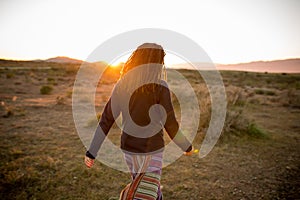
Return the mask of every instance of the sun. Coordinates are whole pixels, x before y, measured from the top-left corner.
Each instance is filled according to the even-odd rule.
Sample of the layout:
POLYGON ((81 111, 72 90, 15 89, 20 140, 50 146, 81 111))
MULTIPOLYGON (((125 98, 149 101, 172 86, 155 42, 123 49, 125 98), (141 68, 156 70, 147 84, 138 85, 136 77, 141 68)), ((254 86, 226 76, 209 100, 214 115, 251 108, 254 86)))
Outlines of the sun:
POLYGON ((112 63, 114 64, 110 64, 109 67, 114 68, 115 68, 119 67, 121 63, 112 63))
POLYGON ((109 63, 110 67, 115 68, 117 68, 124 65, 124 64, 130 55, 131 54, 127 53, 125 54, 117 57, 111 62, 109 63))

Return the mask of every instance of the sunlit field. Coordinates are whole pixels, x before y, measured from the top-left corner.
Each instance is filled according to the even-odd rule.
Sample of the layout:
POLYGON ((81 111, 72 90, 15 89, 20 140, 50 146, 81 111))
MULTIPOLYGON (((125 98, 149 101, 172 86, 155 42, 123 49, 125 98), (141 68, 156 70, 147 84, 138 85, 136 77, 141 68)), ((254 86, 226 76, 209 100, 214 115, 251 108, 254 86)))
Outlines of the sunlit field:
MULTIPOLYGON (((300 198, 299 168, 300 152, 299 144, 300 134, 300 74, 239 72, 229 71, 221 71, 224 83, 228 101, 226 122, 221 137, 211 153, 201 160, 196 153, 190 157, 183 156, 174 163, 163 169, 162 182, 164 199, 296 199, 300 198)), ((75 77, 80 64, 32 62, 0 61, 0 131, 0 199, 118 199, 119 193, 130 181, 129 174, 112 169, 97 161, 92 169, 86 169, 83 161, 86 150, 81 141, 76 131, 72 114, 72 94, 75 77)), ((181 69, 177 71, 182 73, 190 82, 198 98, 201 114, 197 135, 193 142, 195 148, 199 149, 206 132, 210 118, 211 104, 208 90, 201 76, 190 70, 181 69)), ((96 109, 100 115, 115 83, 118 79, 120 67, 107 68, 98 86, 96 97, 96 109)), ((114 125, 108 137, 116 144, 119 144, 120 129, 114 125)), ((174 95, 172 95, 173 103, 178 118, 180 118, 180 106, 174 95)), ((168 80, 169 84, 181 84, 172 79, 172 70, 168 70, 169 76, 168 80)), ((104 64, 99 63, 92 66, 96 69, 104 64)), ((82 96, 82 101, 89 101, 88 97, 82 96)))

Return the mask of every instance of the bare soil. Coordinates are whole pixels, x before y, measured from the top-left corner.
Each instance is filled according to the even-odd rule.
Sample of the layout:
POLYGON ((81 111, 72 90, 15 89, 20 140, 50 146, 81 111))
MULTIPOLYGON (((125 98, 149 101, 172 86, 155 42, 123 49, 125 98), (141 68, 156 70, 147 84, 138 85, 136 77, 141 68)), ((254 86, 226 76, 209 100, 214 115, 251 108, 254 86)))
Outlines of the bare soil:
MULTIPOLYGON (((121 190, 130 180, 129 174, 117 171, 108 167, 97 161, 92 169, 87 169, 82 161, 86 150, 78 137, 73 120, 71 103, 72 87, 75 79, 76 71, 68 71, 61 69, 17 69, 0 69, 0 97, 1 105, 0 128, 0 199, 117 199, 121 190), (44 85, 51 85, 53 91, 47 95, 40 94, 40 88, 44 85)), ((162 177, 164 199, 295 199, 300 199, 300 183, 299 179, 300 165, 300 149, 299 145, 300 121, 300 111, 297 100, 288 98, 299 98, 299 74, 266 74, 235 72, 222 72, 226 89, 233 86, 239 88, 245 92, 243 114, 253 121, 266 132, 268 138, 255 138, 247 136, 231 137, 218 143, 213 150, 207 157, 200 159, 196 154, 190 157, 183 156, 174 163, 164 169, 162 177), (262 94, 257 89, 274 91, 274 93, 262 94)), ((104 83, 98 95, 97 109, 101 111, 114 84, 104 83)), ((190 72, 182 70, 188 77, 190 72)), ((199 148, 200 144, 194 143, 195 147, 199 148)))

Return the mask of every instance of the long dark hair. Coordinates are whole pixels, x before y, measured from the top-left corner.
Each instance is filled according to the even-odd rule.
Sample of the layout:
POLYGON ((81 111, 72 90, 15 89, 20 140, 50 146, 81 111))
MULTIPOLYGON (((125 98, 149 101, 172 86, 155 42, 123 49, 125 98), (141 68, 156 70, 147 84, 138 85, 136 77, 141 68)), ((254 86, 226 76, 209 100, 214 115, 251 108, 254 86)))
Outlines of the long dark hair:
MULTIPOLYGON (((164 59, 165 53, 164 49, 160 45, 153 43, 145 43, 141 45, 133 52, 124 65, 121 71, 120 80, 131 70, 139 66, 145 65, 148 64, 156 64, 146 68, 142 72, 142 73, 135 74, 134 80, 131 80, 127 82, 127 86, 129 87, 132 85, 136 84, 140 81, 149 80, 154 83, 160 83, 161 78, 166 80, 166 71, 164 63, 164 59)), ((144 91, 146 90, 144 89, 149 87, 146 85, 140 88, 142 89, 140 90, 144 91)))

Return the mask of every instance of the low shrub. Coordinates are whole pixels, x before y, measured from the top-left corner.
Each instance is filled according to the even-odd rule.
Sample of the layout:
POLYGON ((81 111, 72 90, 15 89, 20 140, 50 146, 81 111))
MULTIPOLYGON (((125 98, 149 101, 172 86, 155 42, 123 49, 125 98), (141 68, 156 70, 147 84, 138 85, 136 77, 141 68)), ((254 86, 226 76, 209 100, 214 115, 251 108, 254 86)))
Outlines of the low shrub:
POLYGON ((255 92, 255 94, 262 95, 264 95, 273 96, 277 94, 275 92, 270 90, 256 89, 255 92))
POLYGON ((268 90, 264 92, 266 93, 265 94, 269 96, 273 96, 277 94, 273 91, 268 90))
POLYGON ((226 88, 227 92, 227 99, 228 101, 226 118, 221 138, 220 137, 221 141, 227 141, 228 139, 235 138, 245 137, 256 138, 267 138, 267 135, 265 131, 256 125, 256 123, 248 118, 246 112, 245 114, 246 106, 250 103, 256 103, 260 101, 256 98, 251 98, 250 100, 247 98, 254 96, 255 94, 268 95, 275 95, 274 91, 262 89, 248 90, 244 90, 244 91, 240 88, 236 88, 232 86, 226 88))
POLYGON ((14 76, 14 74, 12 73, 7 73, 6 76, 7 79, 13 78, 14 76))
POLYGON ((48 85, 44 85, 46 86, 42 86, 40 89, 40 92, 42 95, 46 95, 51 93, 53 89, 53 87, 48 85))
POLYGON ((48 84, 55 85, 57 85, 57 83, 55 79, 50 77, 48 77, 47 80, 48 84))
POLYGON ((258 89, 256 89, 255 92, 256 94, 263 95, 264 94, 264 90, 258 89))
POLYGON ((264 138, 268 138, 268 137, 267 133, 254 122, 245 117, 245 116, 242 109, 230 109, 227 111, 227 115, 221 139, 223 141, 227 140, 233 137, 246 137, 262 139, 264 138))
POLYGON ((263 129, 259 127, 254 123, 250 123, 247 128, 246 130, 247 134, 248 135, 252 137, 259 138, 267 138, 267 134, 266 133, 263 129))

